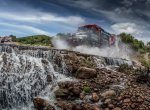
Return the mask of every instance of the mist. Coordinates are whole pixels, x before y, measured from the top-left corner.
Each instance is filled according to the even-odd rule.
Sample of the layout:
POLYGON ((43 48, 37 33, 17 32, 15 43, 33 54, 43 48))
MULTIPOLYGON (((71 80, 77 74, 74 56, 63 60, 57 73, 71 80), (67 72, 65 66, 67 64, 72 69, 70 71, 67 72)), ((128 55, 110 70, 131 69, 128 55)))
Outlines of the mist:
POLYGON ((59 38, 54 37, 52 40, 52 42, 55 48, 58 49, 70 49, 70 47, 66 41, 59 38))
POLYGON ((108 47, 100 47, 102 48, 96 47, 92 47, 85 45, 81 45, 74 47, 70 46, 66 41, 58 38, 53 38, 52 43, 53 41, 54 48, 59 49, 64 49, 76 51, 82 53, 101 56, 106 57, 108 57, 121 58, 130 60, 130 57, 133 52, 132 51, 128 46, 122 43, 121 42, 121 46, 120 47, 117 41, 116 44, 114 46, 108 47))

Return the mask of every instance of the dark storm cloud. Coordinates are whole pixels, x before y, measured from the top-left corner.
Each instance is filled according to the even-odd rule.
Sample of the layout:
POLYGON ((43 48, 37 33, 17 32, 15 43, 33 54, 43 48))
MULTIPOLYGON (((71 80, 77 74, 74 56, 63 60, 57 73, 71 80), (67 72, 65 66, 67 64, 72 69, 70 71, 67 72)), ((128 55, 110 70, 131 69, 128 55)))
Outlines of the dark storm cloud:
POLYGON ((102 22, 104 23, 106 27, 119 27, 119 26, 125 29, 135 32, 142 31, 146 37, 148 37, 150 33, 149 31, 150 27, 149 23, 150 21, 150 0, 4 0, 0 0, 1 1, 6 2, 4 3, 5 7, 8 6, 9 6, 14 3, 18 4, 19 7, 23 6, 24 7, 29 7, 35 10, 39 10, 43 12, 49 13, 54 13, 61 16, 80 16, 86 19, 86 23, 91 22, 99 23, 100 26, 102 22), (128 25, 129 26, 132 26, 137 29, 129 29, 128 25), (125 26, 127 27, 122 27, 125 26))
POLYGON ((23 0, 5 0, 7 1, 11 1, 19 3, 20 5, 24 4, 32 7, 36 9, 36 8, 46 12, 51 12, 58 13, 63 15, 72 14, 76 14, 87 17, 95 19, 100 19, 104 17, 108 18, 110 21, 115 22, 125 22, 134 21, 136 22, 140 20, 140 22, 150 22, 150 0, 23 0), (115 19, 116 17, 116 21, 115 19))

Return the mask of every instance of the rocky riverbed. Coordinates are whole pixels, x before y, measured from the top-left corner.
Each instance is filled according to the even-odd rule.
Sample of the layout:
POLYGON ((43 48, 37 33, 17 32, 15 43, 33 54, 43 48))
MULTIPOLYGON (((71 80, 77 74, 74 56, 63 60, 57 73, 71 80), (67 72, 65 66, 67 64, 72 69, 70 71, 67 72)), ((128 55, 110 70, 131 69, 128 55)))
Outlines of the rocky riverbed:
POLYGON ((130 61, 124 59, 104 57, 96 56, 92 55, 84 54, 77 52, 65 50, 43 48, 22 46, 10 45, 0 45, 0 105, 0 109, 5 110, 70 110, 150 110, 150 71, 149 69, 145 71, 136 66, 130 61), (33 101, 34 106, 31 105, 33 101))
MULTIPOLYGON (((94 60, 90 56, 73 54, 72 53, 70 54, 64 55, 64 61, 66 65, 70 75, 71 76, 77 79, 77 81, 73 81, 59 82, 58 84, 59 88, 53 93, 55 93, 56 101, 55 106, 56 106, 58 110, 59 108, 63 110, 150 110, 150 77, 146 74, 137 68, 138 69, 134 69, 133 66, 130 66, 126 64, 121 65, 118 67, 108 68, 104 67, 98 68, 96 64, 95 66, 94 60)), ((55 110, 56 108, 50 105, 46 100, 39 98, 35 98, 33 102, 37 110, 55 110)), ((59 66, 59 62, 61 62, 61 57, 60 59, 57 55, 55 62, 56 60, 56 67, 59 66)))

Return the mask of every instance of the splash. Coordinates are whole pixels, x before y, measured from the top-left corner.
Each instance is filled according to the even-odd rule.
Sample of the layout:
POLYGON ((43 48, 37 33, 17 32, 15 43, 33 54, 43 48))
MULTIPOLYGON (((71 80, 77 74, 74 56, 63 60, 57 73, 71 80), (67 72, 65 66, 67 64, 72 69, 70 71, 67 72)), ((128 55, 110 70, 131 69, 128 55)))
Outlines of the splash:
POLYGON ((55 48, 60 49, 66 49, 76 51, 82 53, 88 54, 101 56, 106 57, 121 58, 129 60, 131 59, 130 56, 131 56, 133 52, 128 46, 121 42, 121 41, 117 36, 115 45, 111 46, 96 47, 94 46, 90 47, 92 46, 82 45, 83 44, 76 46, 73 47, 69 45, 68 44, 66 41, 59 38, 53 38, 53 43, 55 48))
MULTIPOLYGON (((31 50, 20 50, 19 52, 17 48, 13 48, 9 46, 0 46, 0 82, 0 109, 15 110, 30 110, 33 108, 32 99, 35 97, 43 97, 48 100, 53 105, 55 101, 53 92, 57 87, 57 82, 61 81, 65 81, 72 80, 70 77, 66 77, 65 74, 61 74, 54 70, 52 58, 50 57, 54 57, 56 53, 53 55, 51 51, 31 50), (52 56, 48 55, 51 54, 52 56)), ((63 64, 62 64, 64 68, 61 69, 65 69, 65 65, 63 64)))

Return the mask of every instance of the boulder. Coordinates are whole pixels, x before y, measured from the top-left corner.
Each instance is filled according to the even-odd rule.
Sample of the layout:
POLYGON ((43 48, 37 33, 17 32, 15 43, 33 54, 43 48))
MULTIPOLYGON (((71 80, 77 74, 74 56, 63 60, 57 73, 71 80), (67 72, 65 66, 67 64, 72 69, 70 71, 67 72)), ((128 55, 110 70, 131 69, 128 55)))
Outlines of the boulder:
POLYGON ((77 71, 77 75, 76 73, 77 76, 75 77, 82 79, 88 79, 93 78, 97 76, 97 73, 95 69, 84 67, 80 67, 77 71))
POLYGON ((51 75, 47 75, 47 81, 49 84, 52 80, 52 79, 51 75))
POLYGON ((73 87, 71 91, 75 96, 79 96, 81 92, 81 89, 78 87, 73 87))
POLYGON ((59 89, 54 92, 56 97, 59 98, 67 98, 69 94, 69 91, 66 89, 59 89))
POLYGON ((56 54, 53 60, 54 60, 54 64, 55 64, 59 67, 63 66, 62 65, 62 56, 60 54, 56 54))
POLYGON ((36 110, 55 110, 55 108, 48 103, 49 102, 41 98, 34 98, 33 101, 34 106, 36 110))
POLYGON ((81 92, 80 95, 80 99, 83 99, 85 97, 85 93, 83 92, 81 92))
POLYGON ((73 104, 72 109, 73 110, 82 110, 82 107, 78 104, 73 104))
POLYGON ((95 105, 91 107, 93 108, 90 110, 103 110, 101 108, 95 105))
POLYGON ((123 110, 119 107, 117 107, 112 110, 123 110))
POLYGON ((98 102, 100 98, 99 97, 97 94, 98 93, 92 93, 92 99, 90 99, 94 102, 98 102))
POLYGON ((67 88, 72 87, 74 83, 69 81, 64 81, 66 82, 58 82, 58 86, 61 88, 67 88))
POLYGON ((72 108, 72 105, 66 101, 57 101, 56 105, 61 108, 67 110, 72 108))
POLYGON ((57 104, 56 105, 64 110, 82 110, 81 106, 78 104, 65 101, 57 101, 57 104))
POLYGON ((49 62, 47 60, 43 59, 42 58, 41 62, 46 65, 48 65, 49 62))
POLYGON ((125 98, 123 102, 125 103, 128 103, 132 101, 128 98, 126 99, 125 98))
POLYGON ((109 90, 105 92, 100 95, 104 98, 107 98, 112 97, 116 95, 116 92, 113 90, 109 90))

